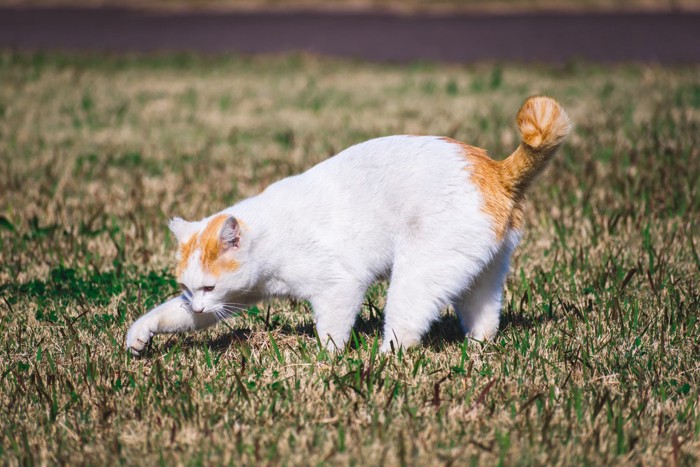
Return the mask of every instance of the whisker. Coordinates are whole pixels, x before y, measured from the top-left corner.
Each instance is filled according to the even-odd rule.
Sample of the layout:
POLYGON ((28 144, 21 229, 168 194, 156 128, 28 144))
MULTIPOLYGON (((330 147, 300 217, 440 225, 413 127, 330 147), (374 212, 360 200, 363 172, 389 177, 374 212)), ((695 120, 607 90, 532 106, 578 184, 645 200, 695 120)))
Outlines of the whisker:
POLYGON ((248 308, 239 307, 228 305, 224 305, 220 307, 224 309, 229 309, 242 311, 246 311, 248 308))
POLYGON ((227 311, 236 311, 243 312, 247 311, 247 308, 238 307, 227 305, 222 305, 221 308, 227 311))
POLYGON ((216 315, 218 320, 221 321, 236 315, 239 314, 239 309, 235 309, 230 308, 225 305, 220 305, 212 310, 216 315))
POLYGON ((243 304, 245 303, 229 302, 224 302, 219 305, 229 305, 243 307, 248 307, 251 305, 243 304))

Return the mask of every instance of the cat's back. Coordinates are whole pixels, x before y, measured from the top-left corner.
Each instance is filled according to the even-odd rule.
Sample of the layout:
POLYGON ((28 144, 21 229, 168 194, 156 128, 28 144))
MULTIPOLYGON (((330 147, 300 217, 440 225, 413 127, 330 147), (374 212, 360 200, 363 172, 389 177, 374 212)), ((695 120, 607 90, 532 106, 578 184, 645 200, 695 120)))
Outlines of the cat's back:
POLYGON ((436 136, 394 135, 368 140, 350 147, 321 163, 309 171, 309 178, 331 178, 341 183, 344 187, 364 186, 369 189, 376 188, 396 189, 400 186, 412 186, 412 192, 426 184, 433 189, 435 185, 465 179, 464 169, 467 162, 458 147, 447 138, 436 136))
POLYGON ((298 202, 302 199, 306 199, 304 203, 322 204, 331 202, 356 205, 363 200, 377 208, 383 207, 393 209, 422 200, 450 195, 464 196, 464 191, 471 191, 467 172, 469 164, 460 145, 448 138, 437 136, 393 135, 368 140, 352 146, 327 159, 299 175, 284 179, 268 187, 265 195, 282 198, 287 202, 298 202))
POLYGON ((331 165, 336 164, 345 168, 349 166, 356 166, 361 169, 379 169, 385 166, 393 171, 405 166, 416 168, 417 165, 434 166, 452 155, 454 148, 448 143, 446 138, 437 136, 407 135, 394 135, 371 139, 349 147, 326 161, 331 165))
POLYGON ((460 148, 447 138, 436 136, 395 135, 371 139, 351 146, 311 168, 302 174, 284 179, 267 188, 268 194, 277 193, 287 195, 293 190, 298 190, 307 194, 319 190, 328 195, 332 192, 342 193, 347 191, 356 192, 353 196, 368 194, 375 196, 384 191, 395 193, 402 186, 410 187, 412 193, 423 187, 434 189, 436 185, 459 183, 466 178, 463 170, 467 164, 460 148))

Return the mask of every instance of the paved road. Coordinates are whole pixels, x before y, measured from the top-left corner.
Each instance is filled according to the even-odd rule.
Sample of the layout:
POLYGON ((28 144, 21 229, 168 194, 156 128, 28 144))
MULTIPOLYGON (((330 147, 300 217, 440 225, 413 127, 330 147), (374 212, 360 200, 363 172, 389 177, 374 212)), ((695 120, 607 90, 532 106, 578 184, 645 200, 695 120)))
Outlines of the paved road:
POLYGON ((150 12, 113 8, 93 9, 0 7, 0 47, 27 49, 93 50, 106 51, 178 51, 264 53, 304 51, 325 55, 396 61, 423 59, 439 61, 460 62, 486 59, 560 62, 575 58, 607 62, 634 60, 667 63, 700 62, 700 13, 678 13, 648 14, 643 13, 531 14, 508 15, 476 14, 413 16, 374 13, 266 12, 150 12))

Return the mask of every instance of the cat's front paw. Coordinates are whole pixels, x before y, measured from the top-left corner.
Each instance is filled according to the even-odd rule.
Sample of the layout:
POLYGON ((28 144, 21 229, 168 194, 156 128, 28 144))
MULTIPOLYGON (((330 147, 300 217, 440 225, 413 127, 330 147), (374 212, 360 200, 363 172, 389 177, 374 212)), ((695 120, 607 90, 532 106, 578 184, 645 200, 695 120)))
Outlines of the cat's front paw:
POLYGON ((144 351, 154 334, 150 329, 150 327, 145 320, 140 319, 132 324, 127 333, 126 340, 126 348, 134 355, 139 355, 144 351))

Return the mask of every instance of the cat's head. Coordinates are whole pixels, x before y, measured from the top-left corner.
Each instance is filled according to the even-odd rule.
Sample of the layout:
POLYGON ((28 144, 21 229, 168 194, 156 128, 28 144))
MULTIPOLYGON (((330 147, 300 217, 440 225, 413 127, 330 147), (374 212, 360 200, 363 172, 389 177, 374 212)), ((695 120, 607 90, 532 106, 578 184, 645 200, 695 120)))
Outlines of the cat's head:
POLYGON ((169 226, 179 243, 176 275, 184 297, 188 300, 193 312, 211 312, 230 311, 235 305, 239 305, 246 293, 248 274, 244 271, 246 243, 246 239, 242 237, 241 225, 235 217, 223 214, 195 222, 189 222, 177 217, 170 221, 169 226))

